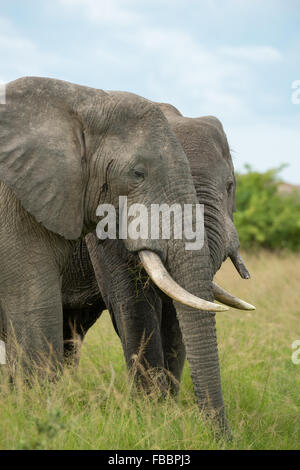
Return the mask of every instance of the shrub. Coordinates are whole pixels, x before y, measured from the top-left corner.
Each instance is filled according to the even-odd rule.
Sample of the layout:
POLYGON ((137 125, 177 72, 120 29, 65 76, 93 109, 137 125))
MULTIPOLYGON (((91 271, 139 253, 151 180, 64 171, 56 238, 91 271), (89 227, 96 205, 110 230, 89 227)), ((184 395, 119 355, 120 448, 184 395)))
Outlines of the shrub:
POLYGON ((255 171, 247 164, 245 174, 237 174, 237 192, 236 196, 237 202, 237 211, 235 214, 235 222, 239 235, 242 248, 251 248, 255 246, 259 246, 271 249, 286 249, 294 251, 300 250, 300 199, 299 192, 295 191, 289 194, 281 194, 278 189, 282 182, 278 176, 284 166, 261 173, 255 171))

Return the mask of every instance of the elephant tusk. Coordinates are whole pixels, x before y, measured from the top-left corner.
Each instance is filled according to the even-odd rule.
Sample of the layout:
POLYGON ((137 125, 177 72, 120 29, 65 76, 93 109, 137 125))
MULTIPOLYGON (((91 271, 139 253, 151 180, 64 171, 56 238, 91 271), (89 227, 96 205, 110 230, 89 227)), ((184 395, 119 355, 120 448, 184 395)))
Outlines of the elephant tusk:
POLYGON ((235 267, 240 275, 243 279, 250 279, 250 277, 251 277, 249 272, 245 265, 245 264, 239 252, 238 251, 234 254, 229 256, 231 257, 230 258, 235 267))
POLYGON ((213 282, 213 291, 215 299, 222 303, 231 307, 236 308, 242 310, 254 310, 257 308, 256 307, 242 300, 237 297, 233 296, 213 282))
POLYGON ((139 254, 140 259, 146 271, 154 283, 167 295, 174 300, 183 304, 199 310, 216 312, 219 311, 228 311, 227 307, 204 300, 195 296, 187 291, 174 281, 164 266, 159 256, 154 252, 147 250, 141 250, 139 254))

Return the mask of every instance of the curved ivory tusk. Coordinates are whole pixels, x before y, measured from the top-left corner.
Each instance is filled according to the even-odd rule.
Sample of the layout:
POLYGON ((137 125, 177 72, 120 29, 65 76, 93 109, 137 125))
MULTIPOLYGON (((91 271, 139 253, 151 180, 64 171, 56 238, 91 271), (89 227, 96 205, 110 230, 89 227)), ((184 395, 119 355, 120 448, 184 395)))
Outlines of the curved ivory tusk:
POLYGON ((230 255, 230 258, 235 267, 240 275, 243 279, 250 279, 250 277, 251 277, 249 272, 245 265, 245 264, 239 252, 238 251, 234 254, 230 255))
POLYGON ((139 254, 140 259, 146 271, 154 283, 166 294, 171 298, 183 304, 199 310, 216 312, 217 311, 225 311, 229 309, 222 305, 216 304, 199 298, 188 292, 178 284, 174 280, 170 275, 164 266, 159 256, 154 252, 147 250, 141 250, 139 254))
POLYGON ((213 283, 213 290, 215 299, 222 303, 234 308, 236 308, 242 310, 254 310, 257 308, 256 307, 242 300, 237 297, 233 296, 223 289, 217 285, 218 284, 213 283))

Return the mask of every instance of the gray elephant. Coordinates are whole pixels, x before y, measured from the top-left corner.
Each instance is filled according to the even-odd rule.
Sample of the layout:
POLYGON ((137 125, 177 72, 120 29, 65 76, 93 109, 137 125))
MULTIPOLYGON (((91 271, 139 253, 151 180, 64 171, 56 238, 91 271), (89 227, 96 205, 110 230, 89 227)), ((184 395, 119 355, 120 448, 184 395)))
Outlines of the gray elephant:
MULTIPOLYGON (((139 96, 123 92, 107 92, 48 78, 23 78, 8 84, 6 88, 6 104, 0 107, 0 283, 1 339, 5 339, 9 365, 14 365, 17 353, 21 349, 23 361, 27 366, 42 365, 50 358, 50 369, 60 367, 63 361, 63 315, 61 293, 61 275, 77 240, 93 230, 98 222, 96 211, 100 203, 112 204, 118 211, 119 195, 127 196, 128 204, 142 203, 147 207, 156 202, 197 203, 188 161, 160 108, 139 96), (179 189, 176 184, 179 179, 183 183, 179 189)), ((128 253, 148 251, 168 265, 171 275, 192 293, 184 292, 184 303, 205 310, 203 317, 214 324, 209 310, 213 308, 211 288, 212 271, 209 261, 207 244, 193 259, 186 253, 186 267, 172 262, 175 251, 184 251, 183 243, 174 244, 173 240, 162 242, 148 239, 138 240, 129 238, 123 242, 128 253), (190 263, 195 264, 195 282, 191 285, 187 270, 190 263), (205 259, 204 278, 200 283, 201 263, 205 259), (192 294, 202 295, 203 299, 197 299, 192 294)), ((190 307, 178 305, 179 315, 187 318, 181 328, 189 330, 189 317, 199 316, 199 312, 190 307)))
MULTIPOLYGON (((78 358, 80 343, 88 330, 100 315, 103 309, 108 308, 116 331, 120 337, 128 367, 146 387, 155 373, 159 378, 161 387, 168 386, 174 394, 178 392, 186 351, 190 365, 195 390, 200 407, 209 401, 210 407, 224 419, 224 414, 217 355, 217 347, 214 316, 210 314, 196 315, 192 310, 183 317, 180 308, 162 290, 158 290, 160 274, 156 272, 157 266, 144 265, 154 283, 149 281, 134 258, 125 250, 122 242, 113 243, 109 240, 100 244, 96 237, 91 234, 78 244, 64 273, 63 288, 65 356, 67 360, 78 358)), ((205 205, 205 226, 207 238, 207 248, 205 259, 189 259, 189 265, 185 265, 185 256, 179 248, 168 255, 168 262, 180 268, 181 263, 190 286, 195 280, 195 264, 201 264, 198 282, 201 286, 201 293, 207 283, 205 273, 208 268, 212 277, 229 255, 243 279, 250 276, 238 252, 239 240, 233 221, 235 206, 235 182, 233 165, 226 137, 220 122, 215 117, 191 118, 183 117, 177 109, 167 104, 159 104, 176 134, 189 160, 197 195, 198 201, 205 205)), ((224 303, 240 309, 254 309, 251 305, 227 293, 213 283, 211 278, 208 298, 212 301, 212 296, 224 303)), ((148 257, 144 252, 142 260, 148 257)), ((175 183, 180 186, 180 179, 175 183)))

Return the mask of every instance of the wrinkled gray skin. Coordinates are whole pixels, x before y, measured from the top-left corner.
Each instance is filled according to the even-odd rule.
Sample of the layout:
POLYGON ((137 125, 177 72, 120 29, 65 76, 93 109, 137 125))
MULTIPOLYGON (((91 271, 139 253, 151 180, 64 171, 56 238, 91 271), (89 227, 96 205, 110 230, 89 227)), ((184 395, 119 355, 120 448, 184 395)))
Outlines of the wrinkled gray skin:
MULTIPOLYGON (((217 361, 215 322, 213 315, 201 313, 197 315, 191 310, 176 305, 150 282, 145 282, 146 277, 134 269, 134 260, 130 260, 122 248, 121 242, 115 243, 108 241, 100 245, 94 236, 88 235, 87 240, 89 251, 84 240, 77 247, 63 277, 64 328, 65 348, 66 358, 78 354, 80 348, 77 343, 72 342, 72 332, 82 341, 87 330, 96 320, 106 306, 110 312, 115 329, 120 337, 128 367, 137 372, 145 387, 154 370, 168 370, 167 378, 172 392, 177 395, 186 352, 189 360, 194 387, 200 406, 206 401, 207 396, 215 410, 219 408, 223 417, 219 372, 217 361), (93 266, 97 276, 96 281, 93 266), (98 289, 99 282, 101 294, 98 289)), ((198 201, 205 205, 205 224, 208 240, 207 255, 201 261, 196 253, 190 252, 191 256, 187 265, 184 259, 186 255, 174 241, 175 249, 168 259, 187 280, 189 287, 195 280, 195 265, 201 263, 201 271, 197 280, 203 289, 206 284, 203 266, 211 266, 213 275, 228 256, 235 255, 239 246, 238 236, 233 223, 233 213, 235 209, 235 181, 232 161, 226 137, 220 122, 215 117, 189 118, 183 117, 176 108, 167 104, 160 104, 187 156, 190 164, 198 201)))
MULTIPOLYGON (((159 107, 133 94, 118 92, 106 92, 51 79, 39 78, 24 78, 8 84, 6 91, 6 105, 0 107, 0 284, 1 338, 6 340, 9 365, 14 365, 16 356, 14 344, 22 347, 28 365, 44 365, 46 359, 59 366, 63 361, 63 317, 61 293, 61 275, 77 241, 95 228, 98 221, 96 210, 100 202, 111 203, 118 209, 118 195, 128 196, 128 204, 143 203, 149 209, 152 203, 196 204, 197 200, 187 159, 167 121, 159 107)), ((225 422, 219 372, 214 316, 177 304, 176 309, 186 343, 196 390, 201 404, 209 395, 214 409, 220 410, 221 422, 225 422), (202 371, 201 364, 206 364, 206 353, 202 357, 201 335, 206 339, 211 364, 202 371), (200 341, 195 342, 195 332, 200 341)), ((127 239, 123 246, 127 256, 143 249, 155 251, 166 264, 171 275, 192 293, 212 301, 212 285, 213 268, 207 242, 201 251, 191 253, 184 250, 185 240, 156 241, 127 239)), ((125 316, 130 312, 133 300, 127 296, 123 306, 125 316)), ((121 287, 119 281, 125 272, 119 271, 112 282, 121 287)))

